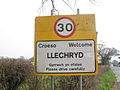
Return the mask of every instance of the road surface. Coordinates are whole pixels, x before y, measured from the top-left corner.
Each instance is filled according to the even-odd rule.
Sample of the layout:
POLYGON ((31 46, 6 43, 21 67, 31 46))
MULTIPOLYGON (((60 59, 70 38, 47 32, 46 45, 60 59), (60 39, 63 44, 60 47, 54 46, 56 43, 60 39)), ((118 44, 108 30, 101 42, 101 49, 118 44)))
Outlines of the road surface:
POLYGON ((114 72, 117 79, 117 82, 120 82, 120 67, 111 67, 112 71, 114 72))
POLYGON ((113 89, 111 90, 120 90, 120 67, 111 67, 111 68, 115 75, 117 79, 117 81, 113 87, 113 89))

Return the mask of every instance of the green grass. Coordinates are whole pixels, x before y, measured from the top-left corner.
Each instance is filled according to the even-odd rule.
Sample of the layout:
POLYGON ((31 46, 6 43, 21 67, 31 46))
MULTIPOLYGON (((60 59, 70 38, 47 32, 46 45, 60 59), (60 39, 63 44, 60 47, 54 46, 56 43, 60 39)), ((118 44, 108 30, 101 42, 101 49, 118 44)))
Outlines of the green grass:
POLYGON ((111 89, 113 84, 115 83, 116 79, 115 75, 114 74, 111 69, 107 72, 100 78, 101 88, 100 90, 113 90, 111 89))

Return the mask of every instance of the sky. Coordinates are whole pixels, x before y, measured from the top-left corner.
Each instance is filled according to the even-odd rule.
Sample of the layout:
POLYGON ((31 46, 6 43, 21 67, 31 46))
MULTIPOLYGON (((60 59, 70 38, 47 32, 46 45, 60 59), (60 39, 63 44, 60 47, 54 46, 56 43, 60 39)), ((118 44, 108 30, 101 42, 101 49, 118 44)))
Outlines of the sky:
MULTIPOLYGON (((41 4, 42 0, 0 0, 0 56, 8 57, 17 58, 21 56, 24 56, 25 58, 29 58, 33 57, 34 53, 34 37, 35 17, 38 16, 50 16, 52 7, 50 0, 46 0, 46 1, 43 6, 43 8, 41 4)), ((107 46, 109 47, 113 47, 119 50, 120 50, 120 42, 119 38, 120 28, 119 21, 120 23, 120 14, 119 10, 120 6, 120 1, 118 0, 96 0, 94 3, 94 0, 90 0, 92 1, 92 3, 87 0, 76 0, 76 3, 75 0, 64 0, 65 1, 69 4, 70 7, 67 6, 63 1, 63 0, 54 0, 54 3, 56 8, 59 12, 60 15, 75 15, 78 7, 80 10, 80 14, 95 14, 96 20, 96 29, 98 33, 98 43, 103 43, 107 46)))

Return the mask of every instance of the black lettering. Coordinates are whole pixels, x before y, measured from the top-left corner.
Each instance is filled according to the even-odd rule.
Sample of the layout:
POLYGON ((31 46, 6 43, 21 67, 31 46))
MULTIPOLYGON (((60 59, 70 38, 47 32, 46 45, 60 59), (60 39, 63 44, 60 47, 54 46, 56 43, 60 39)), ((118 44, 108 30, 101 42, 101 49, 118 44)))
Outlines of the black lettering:
POLYGON ((77 59, 78 53, 79 52, 74 52, 75 59, 76 57, 77 59))
POLYGON ((59 32, 63 32, 64 30, 64 26, 61 22, 60 24, 58 24, 59 29, 58 30, 59 32))
POLYGON ((55 53, 55 58, 58 58, 58 53, 55 53))
POLYGON ((37 47, 42 48, 42 44, 41 43, 37 45, 39 46, 37 47))
POLYGON ((67 71, 69 69, 65 68, 59 68, 59 71, 67 71))
POLYGON ((68 43, 69 47, 92 47, 92 43, 68 43))
POLYGON ((70 52, 70 58, 74 58, 73 53, 74 52, 70 52))
POLYGON ((59 58, 63 58, 63 53, 61 51, 59 54, 59 58))
POLYGON ((79 52, 79 58, 82 58, 84 56, 83 52, 79 52))
POLYGON ((41 43, 37 45, 39 46, 37 47, 42 48, 56 48, 56 44, 43 44, 41 43))
POLYGON ((49 55, 49 53, 47 53, 47 58, 51 58, 49 55))
POLYGON ((55 58, 53 54, 54 53, 47 53, 47 58, 55 58))
POLYGON ((69 47, 76 47, 76 44, 72 43, 69 43, 69 47))
POLYGON ((57 68, 48 68, 47 66, 46 71, 57 71, 57 68))
POLYGON ((48 59, 53 58, 51 59, 56 58, 83 58, 84 55, 83 52, 65 52, 67 53, 63 52, 59 52, 61 53, 56 52, 54 53, 47 53, 46 55, 48 59))
POLYGON ((67 24, 66 25, 66 30, 68 31, 72 31, 72 25, 73 24, 69 23, 67 24))
POLYGON ((69 58, 69 53, 64 53, 64 58, 69 58))

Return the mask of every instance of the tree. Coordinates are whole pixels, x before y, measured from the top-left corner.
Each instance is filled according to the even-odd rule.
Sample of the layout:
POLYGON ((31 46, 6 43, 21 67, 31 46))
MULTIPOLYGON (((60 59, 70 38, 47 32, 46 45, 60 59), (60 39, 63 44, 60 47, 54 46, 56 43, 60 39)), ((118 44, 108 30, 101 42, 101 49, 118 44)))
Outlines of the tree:
MULTIPOLYGON (((41 0, 41 7, 39 8, 41 13, 41 10, 43 13, 44 9, 43 9, 45 5, 45 3, 50 2, 51 2, 52 7, 51 11, 52 13, 50 14, 55 15, 59 15, 59 11, 61 10, 56 9, 56 7, 55 3, 58 3, 58 0, 41 0)), ((77 14, 77 10, 73 10, 75 9, 75 5, 77 7, 77 3, 80 3, 78 1, 80 0, 59 0, 62 1, 65 5, 66 3, 66 6, 70 8, 72 12, 73 11, 76 15, 77 14)), ((89 0, 87 1, 95 5, 97 0, 89 0)), ((47 6, 46 5, 46 7, 47 7, 47 6)), ((77 9, 78 8, 76 8, 76 9, 77 9)))
POLYGON ((2 86, 2 90, 17 90, 17 89, 20 85, 24 83, 28 76, 30 75, 32 66, 31 63, 27 62, 29 61, 19 60, 7 58, 3 58, 1 59, 0 60, 0 85, 2 86))
POLYGON ((114 48, 109 48, 104 46, 106 45, 103 44, 99 44, 98 47, 98 54, 101 59, 101 64, 105 65, 109 64, 109 60, 111 59, 111 56, 118 54, 118 50, 114 48))

